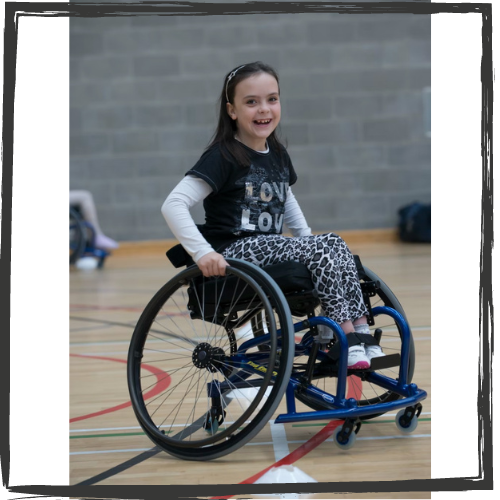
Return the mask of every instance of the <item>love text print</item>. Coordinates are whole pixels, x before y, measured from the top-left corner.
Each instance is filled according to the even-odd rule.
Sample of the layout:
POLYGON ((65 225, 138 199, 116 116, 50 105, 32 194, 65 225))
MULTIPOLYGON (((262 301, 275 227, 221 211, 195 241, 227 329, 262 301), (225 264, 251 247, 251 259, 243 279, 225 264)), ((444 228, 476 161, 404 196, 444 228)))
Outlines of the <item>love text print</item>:
POLYGON ((241 225, 241 229, 247 231, 254 231, 280 233, 283 223, 284 203, 288 187, 288 183, 282 182, 263 182, 260 187, 252 182, 245 182, 245 205, 242 210, 241 225), (250 207, 254 208, 251 211, 250 207))

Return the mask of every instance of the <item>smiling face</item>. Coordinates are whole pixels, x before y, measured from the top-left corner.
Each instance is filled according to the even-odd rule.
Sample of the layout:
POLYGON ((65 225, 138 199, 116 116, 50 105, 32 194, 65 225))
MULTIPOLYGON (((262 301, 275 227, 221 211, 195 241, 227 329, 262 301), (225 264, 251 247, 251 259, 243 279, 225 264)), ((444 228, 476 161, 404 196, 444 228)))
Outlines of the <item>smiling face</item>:
POLYGON ((230 117, 236 121, 238 139, 253 150, 261 151, 266 148, 266 140, 279 124, 281 113, 278 82, 272 75, 263 72, 251 76, 243 80, 236 85, 233 104, 227 102, 227 111, 230 117))

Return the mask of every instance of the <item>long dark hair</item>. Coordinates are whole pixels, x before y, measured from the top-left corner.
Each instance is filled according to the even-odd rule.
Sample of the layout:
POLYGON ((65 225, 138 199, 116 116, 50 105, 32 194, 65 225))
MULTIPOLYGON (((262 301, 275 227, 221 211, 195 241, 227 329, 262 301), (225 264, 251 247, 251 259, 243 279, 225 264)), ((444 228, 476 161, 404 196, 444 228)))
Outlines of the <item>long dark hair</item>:
MULTIPOLYGON (((219 100, 219 115, 217 127, 213 137, 207 148, 208 149, 216 144, 220 145, 223 156, 230 161, 235 160, 240 164, 244 166, 249 166, 250 162, 248 150, 238 141, 234 138, 237 128, 236 122, 228 115, 226 103, 234 101, 235 89, 238 83, 251 76, 260 73, 268 73, 276 79, 279 92, 279 78, 277 73, 272 67, 261 62, 257 61, 252 63, 238 66, 226 74, 219 100)), ((281 156, 281 152, 282 145, 277 133, 276 128, 267 139, 269 148, 275 151, 281 156)))

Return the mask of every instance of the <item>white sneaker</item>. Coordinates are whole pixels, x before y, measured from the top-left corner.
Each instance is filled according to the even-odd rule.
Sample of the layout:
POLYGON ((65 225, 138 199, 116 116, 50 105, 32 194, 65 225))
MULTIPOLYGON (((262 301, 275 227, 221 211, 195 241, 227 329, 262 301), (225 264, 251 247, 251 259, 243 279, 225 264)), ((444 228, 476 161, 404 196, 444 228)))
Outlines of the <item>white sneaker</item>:
POLYGON ((348 369, 366 369, 370 367, 370 361, 366 354, 364 345, 356 345, 349 348, 348 355, 348 369))
POLYGON ((369 346, 365 346, 365 352, 366 356, 370 362, 373 358, 379 357, 382 357, 386 355, 382 350, 380 346, 376 345, 367 345, 369 346))

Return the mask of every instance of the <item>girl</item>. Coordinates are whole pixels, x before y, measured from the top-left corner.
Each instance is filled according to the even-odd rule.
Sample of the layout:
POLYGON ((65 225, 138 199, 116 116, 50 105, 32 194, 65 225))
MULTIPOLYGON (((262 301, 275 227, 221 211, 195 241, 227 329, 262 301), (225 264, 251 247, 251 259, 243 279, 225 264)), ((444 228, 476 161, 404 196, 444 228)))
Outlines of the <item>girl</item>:
MULTIPOLYGON (((212 141, 199 160, 170 194, 162 206, 162 213, 173 233, 201 270, 204 276, 225 275, 226 258, 236 258, 249 261, 261 267, 286 261, 298 261, 305 264, 310 271, 325 314, 339 323, 344 332, 370 333, 365 315, 366 311, 353 258, 344 241, 333 233, 313 235, 290 188, 298 180, 289 156, 276 134, 281 114, 279 80, 275 70, 259 61, 238 67, 225 76, 221 94, 218 126, 212 141), (204 203, 206 223, 199 229, 195 224, 188 210, 202 199, 204 203), (284 223, 294 237, 281 236, 284 223)), ((349 369, 367 369, 372 358, 385 355, 379 346, 350 346, 348 360, 349 369)))

